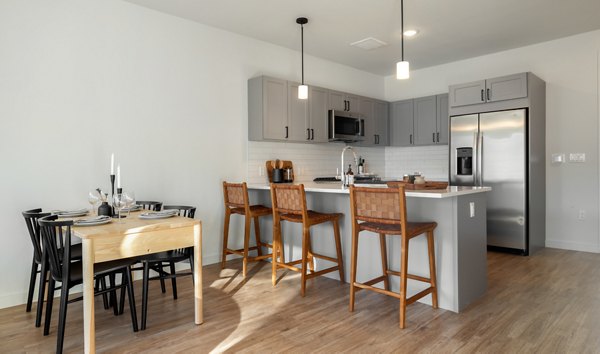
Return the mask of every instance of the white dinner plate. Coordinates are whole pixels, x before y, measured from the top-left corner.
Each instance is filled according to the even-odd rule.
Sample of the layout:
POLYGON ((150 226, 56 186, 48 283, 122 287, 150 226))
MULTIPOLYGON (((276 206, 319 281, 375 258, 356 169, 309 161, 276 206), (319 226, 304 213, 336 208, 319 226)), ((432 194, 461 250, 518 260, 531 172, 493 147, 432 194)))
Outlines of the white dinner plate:
POLYGON ((74 221, 74 226, 93 226, 106 224, 111 222, 113 218, 106 216, 102 216, 100 217, 95 217, 88 219, 82 219, 74 221))
POLYGON ((138 216, 141 219, 160 219, 169 218, 178 215, 177 211, 175 210, 172 212, 168 211, 152 212, 147 212, 143 213, 138 216))

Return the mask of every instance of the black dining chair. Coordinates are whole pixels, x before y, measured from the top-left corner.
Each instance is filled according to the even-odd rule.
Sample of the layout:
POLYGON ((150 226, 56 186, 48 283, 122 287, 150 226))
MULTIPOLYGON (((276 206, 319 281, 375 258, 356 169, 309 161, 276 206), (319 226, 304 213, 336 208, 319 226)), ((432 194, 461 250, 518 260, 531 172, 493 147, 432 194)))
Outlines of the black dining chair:
MULTIPOLYGON (((62 283, 61 290, 56 353, 62 353, 67 309, 69 303, 83 299, 83 297, 68 300, 70 288, 83 283, 82 264, 81 260, 74 260, 71 253, 71 235, 73 220, 57 220, 57 215, 48 215, 37 220, 40 226, 43 249, 43 258, 47 259, 50 275, 48 282, 48 291, 44 330, 44 336, 49 333, 55 286, 57 281, 62 283)), ((130 266, 133 262, 132 258, 94 264, 94 278, 115 274, 122 274, 122 284, 111 287, 95 287, 94 294, 98 295, 110 293, 116 298, 116 290, 126 288, 128 295, 133 331, 138 332, 138 325, 130 266)))
POLYGON ((136 205, 141 205, 144 209, 152 211, 160 211, 162 207, 163 203, 162 202, 154 201, 136 201, 136 205))
MULTIPOLYGON (((152 254, 138 258, 143 264, 142 310, 141 328, 143 331, 146 327, 148 301, 149 280, 161 280, 162 283, 165 279, 171 279, 173 294, 173 298, 177 300, 177 289, 176 278, 182 276, 188 276, 193 275, 193 247, 178 249, 162 252, 152 254), (175 263, 181 262, 188 260, 190 265, 190 272, 178 273, 175 270, 175 263), (150 277, 149 270, 153 270, 159 274, 154 277, 150 277), (165 271, 168 266, 169 270, 165 271)), ((195 214, 196 208, 191 206, 165 205, 162 210, 178 210, 181 217, 194 218, 195 214)))
MULTIPOLYGON (((38 208, 22 212, 28 231, 33 248, 33 252, 32 263, 26 308, 26 312, 30 312, 32 308, 33 298, 38 273, 40 277, 38 284, 38 301, 36 307, 36 313, 35 326, 40 328, 43 311, 44 296, 47 279, 47 274, 48 270, 47 263, 43 259, 42 243, 40 231, 40 227, 37 221, 41 218, 51 214, 47 212, 42 212, 42 208, 38 208)), ((75 244, 71 246, 71 257, 76 260, 81 259, 81 244, 75 244)))

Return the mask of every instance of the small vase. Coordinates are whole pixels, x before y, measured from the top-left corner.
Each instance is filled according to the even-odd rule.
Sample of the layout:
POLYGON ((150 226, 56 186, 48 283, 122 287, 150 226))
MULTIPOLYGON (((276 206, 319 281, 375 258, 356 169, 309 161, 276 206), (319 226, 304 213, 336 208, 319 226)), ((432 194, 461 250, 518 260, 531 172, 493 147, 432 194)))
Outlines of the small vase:
POLYGON ((108 203, 109 202, 102 202, 98 209, 98 215, 112 216, 113 213, 112 208, 108 203))

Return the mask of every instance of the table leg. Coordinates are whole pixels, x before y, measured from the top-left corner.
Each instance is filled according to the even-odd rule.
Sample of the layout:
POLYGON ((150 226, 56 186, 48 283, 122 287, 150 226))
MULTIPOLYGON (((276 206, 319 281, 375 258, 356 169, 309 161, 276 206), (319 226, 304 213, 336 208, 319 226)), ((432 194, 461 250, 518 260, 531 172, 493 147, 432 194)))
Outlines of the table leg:
POLYGON ((194 283, 195 305, 195 324, 203 324, 203 305, 202 282, 202 228, 200 223, 194 226, 194 283))
POLYGON ((95 330, 94 307, 94 264, 95 260, 94 253, 93 240, 89 239, 83 239, 82 242, 83 292, 83 306, 84 312, 83 316, 84 322, 84 353, 95 353, 95 330))

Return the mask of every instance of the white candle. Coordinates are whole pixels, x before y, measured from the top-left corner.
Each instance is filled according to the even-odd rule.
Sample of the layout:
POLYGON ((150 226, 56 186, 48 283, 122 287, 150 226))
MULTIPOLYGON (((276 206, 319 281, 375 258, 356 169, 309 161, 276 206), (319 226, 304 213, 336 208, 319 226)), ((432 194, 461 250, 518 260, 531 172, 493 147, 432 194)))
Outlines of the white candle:
POLYGON ((117 188, 121 188, 121 176, 120 165, 121 164, 117 165, 117 188))
POLYGON ((114 175, 114 153, 112 153, 111 156, 111 173, 109 174, 114 175))

